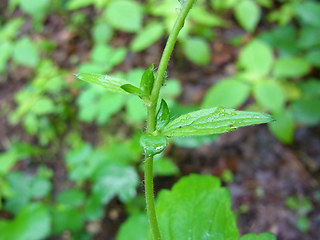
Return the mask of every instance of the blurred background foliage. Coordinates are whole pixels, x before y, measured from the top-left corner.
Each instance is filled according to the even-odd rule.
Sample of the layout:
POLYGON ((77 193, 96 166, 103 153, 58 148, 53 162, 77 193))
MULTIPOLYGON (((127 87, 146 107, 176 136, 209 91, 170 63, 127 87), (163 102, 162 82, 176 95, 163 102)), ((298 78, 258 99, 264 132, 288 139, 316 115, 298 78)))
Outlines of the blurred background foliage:
MULTIPOLYGON (((181 4, 176 0, 5 0, 0 3, 0 179, 0 240, 72 239, 77 240, 102 239, 147 239, 147 221, 145 216, 142 186, 142 150, 139 144, 139 137, 143 129, 146 115, 142 102, 133 97, 107 93, 103 89, 77 81, 73 75, 77 72, 93 72, 118 76, 137 84, 144 70, 153 63, 157 65, 168 34, 173 24, 181 4)), ((320 114, 320 2, 310 0, 198 0, 191 13, 181 33, 170 64, 162 95, 167 101, 175 117, 191 110, 219 106, 270 112, 277 120, 269 125, 267 134, 273 134, 276 144, 294 149, 298 129, 308 129, 319 132, 320 114)), ((172 152, 197 152, 205 146, 211 146, 220 140, 218 136, 173 138, 173 144, 165 154, 157 157, 154 171, 162 187, 169 188, 178 177, 189 173, 181 167, 185 164, 183 156, 172 152)), ((320 203, 319 191, 313 190, 312 197, 284 195, 283 208, 292 213, 292 226, 297 230, 295 238, 286 236, 284 231, 281 239, 317 239, 312 234, 313 223, 309 221, 310 214, 320 203)), ((231 184, 238 172, 225 167, 219 175, 226 184, 231 184)), ((310 169, 319 173, 319 163, 310 163, 310 169)), ((244 204, 240 206, 239 216, 248 211, 248 206, 244 204)), ((263 196, 263 189, 256 188, 257 196, 263 196)))

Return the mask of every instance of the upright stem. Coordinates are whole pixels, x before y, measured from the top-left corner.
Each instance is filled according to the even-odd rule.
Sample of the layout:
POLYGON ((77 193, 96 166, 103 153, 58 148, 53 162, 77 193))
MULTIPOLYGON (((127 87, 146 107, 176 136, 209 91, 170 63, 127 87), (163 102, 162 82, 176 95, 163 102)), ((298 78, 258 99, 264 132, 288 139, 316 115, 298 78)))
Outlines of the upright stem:
MULTIPOLYGON (((151 104, 147 106, 147 132, 152 134, 155 130, 156 124, 156 112, 159 95, 163 80, 168 64, 171 55, 179 33, 183 26, 188 13, 191 8, 193 4, 196 0, 182 0, 182 5, 181 10, 168 39, 163 53, 160 62, 150 99, 151 104)), ((152 233, 153 239, 156 240, 161 240, 161 238, 156 216, 154 201, 153 176, 153 157, 146 157, 145 162, 145 193, 147 213, 152 233)))

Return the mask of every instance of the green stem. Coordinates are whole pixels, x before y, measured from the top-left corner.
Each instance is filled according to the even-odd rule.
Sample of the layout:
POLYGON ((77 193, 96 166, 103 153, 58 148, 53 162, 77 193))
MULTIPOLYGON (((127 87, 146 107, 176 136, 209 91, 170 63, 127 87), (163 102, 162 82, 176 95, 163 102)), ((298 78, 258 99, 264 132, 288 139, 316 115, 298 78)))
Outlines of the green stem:
MULTIPOLYGON (((186 18, 195 0, 180 0, 183 1, 182 8, 167 41, 164 51, 162 55, 152 91, 150 98, 150 103, 147 107, 147 132, 152 134, 155 130, 156 122, 156 112, 159 95, 165 73, 175 44, 177 40, 178 35, 184 24, 186 18)), ((151 229, 152 235, 154 240, 161 240, 161 238, 156 216, 154 200, 153 177, 153 157, 146 157, 145 164, 145 193, 147 213, 151 229)))

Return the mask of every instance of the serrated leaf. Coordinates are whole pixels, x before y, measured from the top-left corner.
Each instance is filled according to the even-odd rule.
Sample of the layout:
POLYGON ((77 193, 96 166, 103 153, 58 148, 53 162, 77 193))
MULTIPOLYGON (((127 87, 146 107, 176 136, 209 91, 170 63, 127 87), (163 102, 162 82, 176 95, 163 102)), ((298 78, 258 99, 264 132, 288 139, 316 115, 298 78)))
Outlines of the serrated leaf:
POLYGON ((122 89, 128 93, 139 96, 143 95, 143 93, 141 89, 131 84, 125 84, 121 86, 121 90, 122 89))
POLYGON ((143 74, 141 79, 140 86, 141 89, 146 96, 150 95, 153 88, 154 80, 154 75, 153 71, 154 69, 154 65, 152 64, 143 74))
POLYGON ((159 110, 157 114, 157 120, 156 129, 159 130, 163 128, 163 127, 169 123, 170 119, 170 112, 167 103, 162 99, 159 110))
POLYGON ((275 238, 274 234, 266 232, 266 233, 257 234, 253 233, 246 234, 239 239, 241 240, 276 240, 276 236, 275 238))
POLYGON ((203 176, 194 174, 189 176, 181 178, 173 187, 171 191, 166 190, 162 190, 158 196, 156 208, 161 235, 163 239, 174 240, 179 239, 191 239, 195 240, 214 239, 238 239, 238 230, 236 226, 236 220, 235 215, 231 210, 231 200, 229 191, 225 188, 221 188, 219 179, 211 176, 203 176))
POLYGON ((162 152, 164 150, 168 143, 167 144, 167 139, 165 136, 161 135, 155 136, 151 134, 143 134, 140 139, 140 144, 144 149, 145 153, 147 157, 153 156, 157 154, 162 152))
POLYGON ((163 130, 162 133, 167 136, 178 137, 196 135, 201 135, 216 134, 231 131, 239 127, 270 122, 274 119, 269 115, 264 113, 256 112, 237 111, 233 109, 228 109, 221 107, 216 107, 214 108, 204 109, 193 112, 183 115, 168 123, 163 130))
POLYGON ((259 6, 254 2, 256 1, 248 0, 242 0, 244 1, 239 1, 239 2, 235 7, 235 16, 238 21, 243 28, 249 32, 250 32, 254 31, 260 19, 261 15, 261 10, 259 6))
POLYGON ((128 93, 122 89, 121 86, 126 84, 130 84, 131 83, 127 81, 119 78, 106 75, 91 73, 78 73, 74 75, 81 80, 100 86, 101 86, 112 92, 124 93, 128 93))

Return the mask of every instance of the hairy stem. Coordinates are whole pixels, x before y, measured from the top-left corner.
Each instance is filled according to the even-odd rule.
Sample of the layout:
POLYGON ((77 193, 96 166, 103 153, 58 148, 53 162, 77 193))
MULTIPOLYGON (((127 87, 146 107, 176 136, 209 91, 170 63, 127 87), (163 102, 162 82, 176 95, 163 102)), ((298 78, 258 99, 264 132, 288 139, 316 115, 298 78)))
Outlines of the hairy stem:
MULTIPOLYGON (((155 130, 156 124, 156 112, 159 95, 162 84, 171 55, 179 33, 183 26, 186 18, 193 4, 197 0, 180 0, 183 1, 180 13, 176 21, 167 41, 164 51, 162 55, 156 77, 150 99, 151 100, 147 107, 147 132, 152 134, 155 130)), ((146 157, 145 162, 145 193, 147 213, 149 221, 152 234, 154 240, 161 240, 161 237, 158 224, 156 216, 154 200, 153 177, 153 157, 146 157)))

